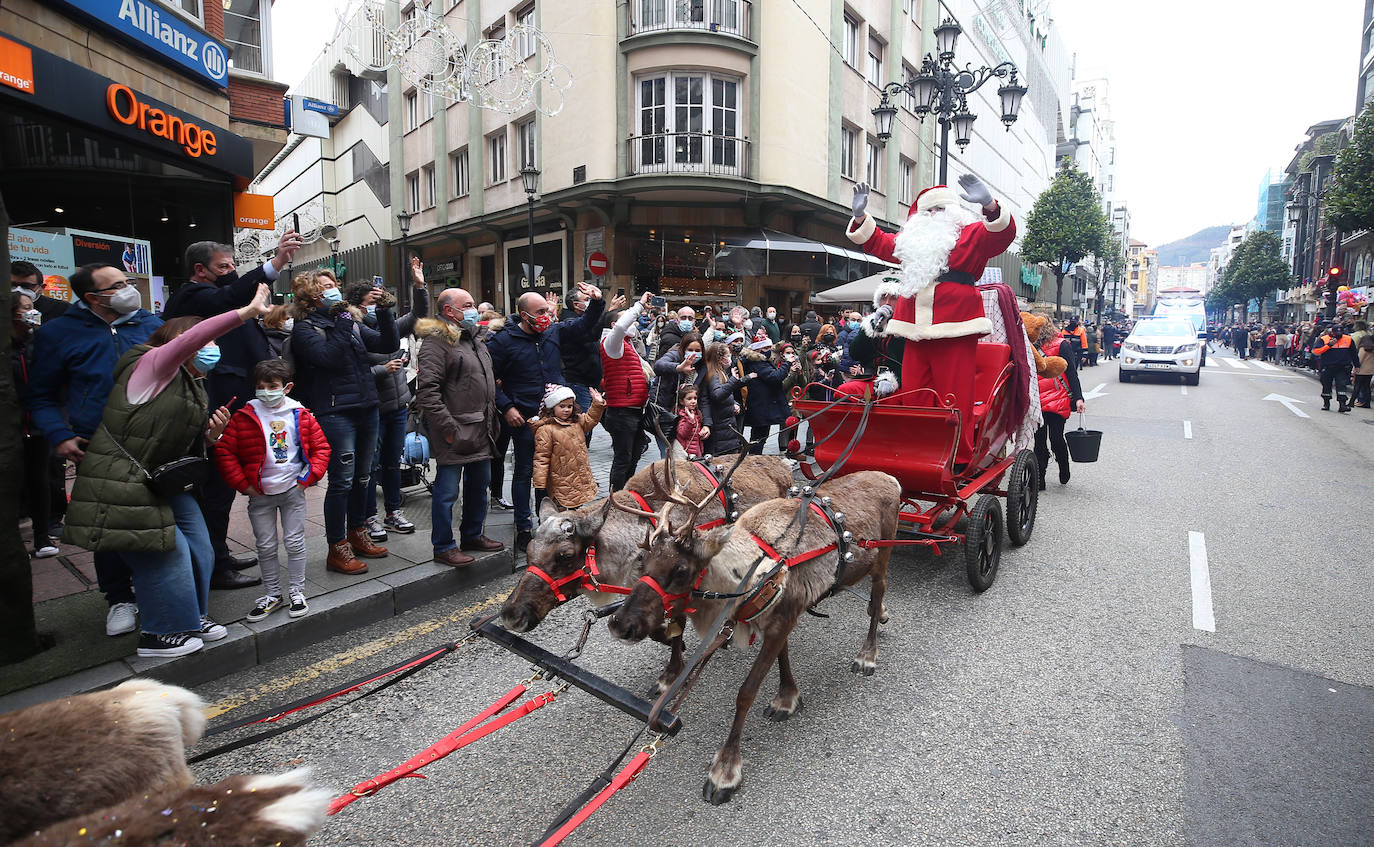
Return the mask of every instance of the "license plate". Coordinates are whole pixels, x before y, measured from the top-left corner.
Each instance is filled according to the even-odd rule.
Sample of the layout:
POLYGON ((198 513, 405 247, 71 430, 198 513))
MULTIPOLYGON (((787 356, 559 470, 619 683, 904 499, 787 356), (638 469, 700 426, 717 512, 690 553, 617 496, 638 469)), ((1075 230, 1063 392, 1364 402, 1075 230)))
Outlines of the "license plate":
POLYGON ((1148 363, 1143 366, 1148 369, 1170 369, 1175 366, 1168 364, 1148 363))

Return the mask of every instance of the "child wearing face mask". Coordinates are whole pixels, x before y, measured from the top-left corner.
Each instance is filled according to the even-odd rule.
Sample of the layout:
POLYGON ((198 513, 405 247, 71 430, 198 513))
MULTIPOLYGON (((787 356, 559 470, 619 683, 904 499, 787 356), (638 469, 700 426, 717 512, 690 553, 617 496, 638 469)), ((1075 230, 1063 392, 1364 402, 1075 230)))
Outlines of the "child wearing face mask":
POLYGON ((326 474, 332 450, 311 411, 286 395, 292 390, 291 367, 281 359, 267 359, 254 365, 255 397, 233 415, 214 449, 214 458, 226 482, 238 492, 249 495, 248 513, 254 533, 265 592, 247 616, 249 622, 261 621, 283 606, 278 557, 278 515, 287 556, 288 581, 288 615, 293 618, 306 615, 305 580, 306 488, 318 482, 326 474))

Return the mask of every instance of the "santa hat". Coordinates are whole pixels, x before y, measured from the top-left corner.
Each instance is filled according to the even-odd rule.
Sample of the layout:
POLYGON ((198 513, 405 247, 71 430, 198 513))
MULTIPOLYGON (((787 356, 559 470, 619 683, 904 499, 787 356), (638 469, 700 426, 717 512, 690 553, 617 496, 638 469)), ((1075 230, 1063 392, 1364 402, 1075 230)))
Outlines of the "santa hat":
POLYGON ((912 206, 909 215, 927 211, 935 207, 943 207, 957 205, 960 198, 954 190, 944 185, 935 185, 922 190, 917 196, 916 201, 912 206))
POLYGON ((771 340, 766 338, 755 341, 749 345, 750 350, 761 351, 771 350, 772 346, 773 346, 771 340))
POLYGON ((552 384, 546 384, 546 391, 544 397, 543 403, 546 408, 552 409, 564 400, 575 399, 575 395, 572 389, 564 385, 552 384))
POLYGON ((725 343, 733 345, 733 344, 738 343, 743 344, 746 340, 745 335, 741 332, 734 332, 727 337, 725 343))

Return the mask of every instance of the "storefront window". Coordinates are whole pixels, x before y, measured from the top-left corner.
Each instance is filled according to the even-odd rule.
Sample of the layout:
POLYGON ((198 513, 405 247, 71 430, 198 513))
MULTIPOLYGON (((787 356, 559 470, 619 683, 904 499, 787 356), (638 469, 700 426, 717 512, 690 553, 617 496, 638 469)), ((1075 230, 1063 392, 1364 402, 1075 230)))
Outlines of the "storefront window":
MULTIPOLYGON (((231 50, 230 64, 234 69, 262 74, 267 72, 264 61, 263 38, 260 0, 224 0, 224 17, 225 39, 231 50)), ((183 0, 183 2, 196 2, 196 0, 183 0)))

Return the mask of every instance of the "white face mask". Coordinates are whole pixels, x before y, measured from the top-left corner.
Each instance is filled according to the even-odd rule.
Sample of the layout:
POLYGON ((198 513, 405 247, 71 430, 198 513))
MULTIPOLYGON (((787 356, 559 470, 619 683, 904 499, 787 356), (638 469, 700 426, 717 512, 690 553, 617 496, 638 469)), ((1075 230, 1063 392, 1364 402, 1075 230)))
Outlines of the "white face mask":
POLYGON ((114 292, 108 302, 110 308, 122 315, 131 313, 141 308, 141 293, 132 285, 127 283, 125 287, 114 292))
POLYGON ((287 318, 283 323, 282 327, 283 331, 289 333, 293 331, 294 325, 294 318, 287 318))

